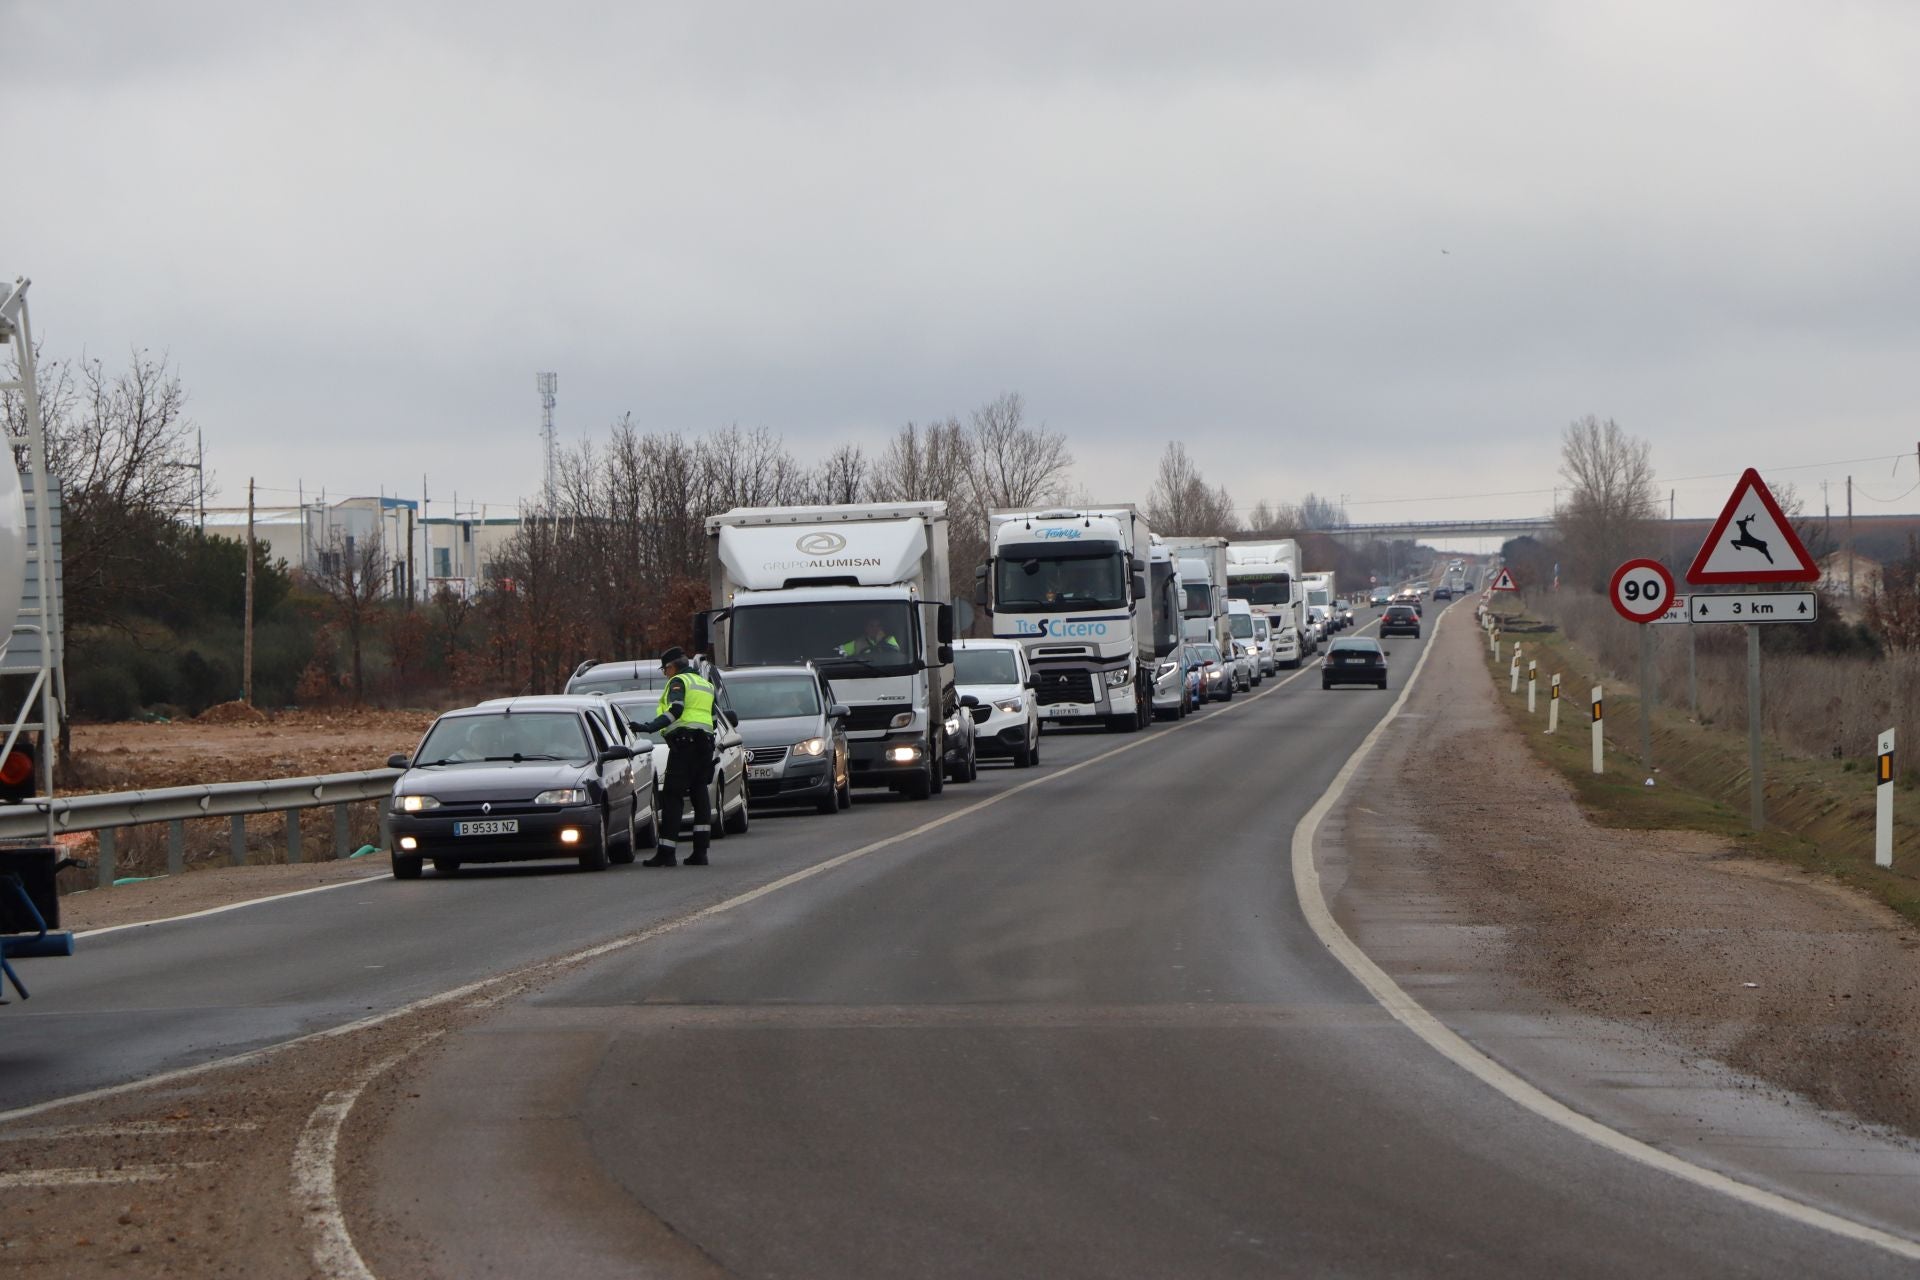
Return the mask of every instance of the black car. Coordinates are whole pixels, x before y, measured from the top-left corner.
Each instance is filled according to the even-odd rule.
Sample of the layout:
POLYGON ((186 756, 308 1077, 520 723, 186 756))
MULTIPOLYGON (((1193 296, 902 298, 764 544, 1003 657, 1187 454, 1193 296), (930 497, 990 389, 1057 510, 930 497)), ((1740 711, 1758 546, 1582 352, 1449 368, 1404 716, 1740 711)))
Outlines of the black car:
POLYGON ((651 765, 625 743, 613 741, 603 721, 580 706, 495 705, 448 712, 435 721, 412 758, 393 756, 388 765, 406 770, 395 785, 391 801, 392 865, 395 878, 417 879, 428 857, 442 874, 456 873, 463 863, 573 858, 585 870, 604 870, 611 861, 631 862, 639 845, 652 843, 654 823, 651 765))
POLYGON ((1356 636, 1337 639, 1332 643, 1322 664, 1322 689, 1330 689, 1337 684, 1369 684, 1385 690, 1388 686, 1387 651, 1373 638, 1356 636))
POLYGON ((834 702, 829 683, 811 664, 784 667, 741 668, 727 673, 728 691, 739 720, 739 732, 749 756, 746 771, 749 798, 754 805, 809 805, 822 814, 834 814, 850 806, 850 752, 845 730, 849 709, 834 702))
POLYGON ((1395 634, 1409 635, 1417 639, 1420 635, 1421 614, 1414 605, 1391 605, 1382 616, 1379 633, 1383 637, 1395 634))
POLYGON ((1446 600, 1451 600, 1454 594, 1451 588, 1444 584, 1434 589, 1432 597, 1435 601, 1446 600))

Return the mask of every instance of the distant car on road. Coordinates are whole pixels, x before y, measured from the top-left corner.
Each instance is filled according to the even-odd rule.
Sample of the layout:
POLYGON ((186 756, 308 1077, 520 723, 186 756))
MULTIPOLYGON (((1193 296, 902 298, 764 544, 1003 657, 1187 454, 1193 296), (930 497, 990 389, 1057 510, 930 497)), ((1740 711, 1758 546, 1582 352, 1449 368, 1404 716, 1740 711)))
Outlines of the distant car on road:
POLYGON ((1444 584, 1435 588, 1432 594, 1432 598, 1436 601, 1445 600, 1451 600, 1454 594, 1452 588, 1444 584))
POLYGON ((1330 689, 1339 684, 1372 684, 1383 690, 1388 687, 1387 651, 1373 637, 1355 636, 1335 639, 1322 665, 1322 689, 1330 689))
POLYGON ((524 700, 522 705, 484 705, 445 713, 433 723, 412 756, 391 756, 388 766, 404 770, 391 793, 389 822, 394 842, 392 869, 396 879, 417 879, 429 857, 440 874, 456 874, 465 863, 569 859, 585 870, 602 871, 612 862, 632 862, 638 846, 652 842, 655 820, 651 761, 609 733, 609 722, 572 699, 524 700))
POLYGON ((1231 665, 1224 659, 1218 646, 1210 642, 1196 642, 1188 646, 1199 664, 1204 698, 1209 701, 1231 701, 1236 691, 1236 679, 1231 665))
POLYGON ((978 698, 971 694, 959 695, 959 703, 954 712, 944 721, 945 739, 944 764, 948 781, 956 783, 972 781, 978 777, 977 722, 973 713, 978 704, 978 698))
POLYGON ((1421 618, 1419 611, 1411 604, 1398 604, 1389 607, 1383 616, 1380 625, 1380 635, 1384 637, 1389 635, 1402 634, 1419 638, 1421 618))
POLYGON ((1377 588, 1372 591, 1370 598, 1370 605, 1374 607, 1383 607, 1391 603, 1391 594, 1386 588, 1377 588))

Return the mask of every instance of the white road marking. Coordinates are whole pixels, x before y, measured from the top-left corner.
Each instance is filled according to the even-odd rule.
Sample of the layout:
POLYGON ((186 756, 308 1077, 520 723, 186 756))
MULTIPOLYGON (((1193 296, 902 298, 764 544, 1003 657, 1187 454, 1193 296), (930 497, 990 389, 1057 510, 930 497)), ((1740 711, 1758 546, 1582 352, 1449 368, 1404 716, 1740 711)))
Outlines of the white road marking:
POLYGON ((339 1198, 335 1167, 339 1138, 350 1113, 363 1092, 379 1076, 441 1034, 436 1030, 416 1039, 403 1050, 364 1069, 347 1087, 331 1092, 310 1115, 294 1150, 291 1167, 292 1189, 296 1204, 301 1206, 312 1237, 311 1257, 318 1272, 335 1280, 375 1280, 353 1242, 339 1198))
POLYGON ((50 1141, 176 1136, 195 1134, 216 1134, 257 1131, 262 1126, 257 1122, 205 1122, 159 1120, 33 1128, 0 1131, 0 1142, 23 1141, 50 1141))
POLYGON ((184 1172, 208 1167, 210 1162, 183 1162, 163 1165, 133 1165, 116 1168, 58 1168, 0 1173, 0 1188, 40 1188, 163 1182, 184 1172))
POLYGON ((1325 899, 1312 850, 1320 826, 1403 707, 1434 646, 1428 642, 1393 706, 1348 758, 1327 789, 1294 829, 1291 848, 1292 869, 1302 914, 1325 946, 1391 1015, 1440 1054, 1521 1107, 1615 1154, 1799 1224, 1882 1249, 1906 1259, 1920 1260, 1920 1243, 1803 1203, 1696 1164, 1620 1132, 1572 1109, 1488 1057, 1419 1004, 1362 950, 1338 923, 1325 899))
POLYGON ((273 902, 364 884, 369 881, 384 878, 384 873, 378 873, 350 878, 336 883, 283 892, 174 916, 102 927, 75 933, 76 940, 92 938, 124 931, 194 920, 273 902))

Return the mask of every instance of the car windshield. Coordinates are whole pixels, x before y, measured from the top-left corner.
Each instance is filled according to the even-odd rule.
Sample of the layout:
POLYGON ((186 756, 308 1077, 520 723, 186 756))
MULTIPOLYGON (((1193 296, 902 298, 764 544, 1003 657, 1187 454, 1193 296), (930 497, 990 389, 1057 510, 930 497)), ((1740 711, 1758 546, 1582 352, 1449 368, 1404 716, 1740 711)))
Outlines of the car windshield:
POLYGON ((1220 658, 1220 650, 1214 645, 1197 645, 1193 647, 1194 656, 1201 661, 1219 662, 1220 658))
POLYGON ((586 763, 592 758, 589 742, 577 715, 569 712, 502 712, 490 714, 465 714, 444 716, 434 724, 415 757, 420 767, 452 763, 535 760, 586 763))
POLYGON ((819 715, 821 708, 818 682, 811 676, 795 675, 775 677, 735 677, 729 680, 727 688, 732 708, 741 719, 752 720, 819 715))
POLYGON ((1018 550, 997 559, 996 606, 1003 611, 1066 611, 1123 607, 1127 602, 1127 585, 1121 557, 1116 553, 1070 556, 1024 556, 1018 550))
POLYGON ((1229 614, 1229 623, 1231 634, 1237 638, 1245 639, 1253 637, 1253 620, 1250 614, 1229 614))
POLYGON ((1016 658, 1012 651, 1004 649, 960 649, 955 652, 955 680, 958 685, 1014 685, 1020 683, 1016 658))
POLYGON ((903 599, 744 605, 732 610, 731 632, 732 648, 730 666, 788 665, 811 661, 827 664, 846 663, 862 668, 897 669, 913 668, 920 635, 912 606, 903 599))

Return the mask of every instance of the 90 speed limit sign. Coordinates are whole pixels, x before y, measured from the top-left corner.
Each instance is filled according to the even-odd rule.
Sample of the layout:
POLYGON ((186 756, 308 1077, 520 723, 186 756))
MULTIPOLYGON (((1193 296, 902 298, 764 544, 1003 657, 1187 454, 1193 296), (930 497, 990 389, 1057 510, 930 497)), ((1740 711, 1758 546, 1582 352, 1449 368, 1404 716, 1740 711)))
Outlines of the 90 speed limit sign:
POLYGON ((1610 596, 1613 606, 1622 616, 1635 623, 1650 623, 1664 615, 1673 601, 1676 590, 1674 580, 1668 570, 1658 561, 1643 558, 1627 561, 1616 570, 1610 583, 1610 596))

